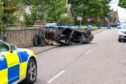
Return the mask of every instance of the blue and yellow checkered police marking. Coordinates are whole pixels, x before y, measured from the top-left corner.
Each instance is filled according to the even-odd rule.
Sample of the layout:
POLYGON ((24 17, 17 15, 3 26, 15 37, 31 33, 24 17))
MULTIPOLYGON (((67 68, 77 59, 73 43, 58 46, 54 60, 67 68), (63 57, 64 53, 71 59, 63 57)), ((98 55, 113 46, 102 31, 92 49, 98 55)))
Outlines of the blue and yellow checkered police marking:
POLYGON ((20 52, 20 50, 17 54, 17 52, 9 53, 11 52, 2 52, 2 54, 0 54, 0 84, 11 84, 20 79, 21 79, 25 78, 26 74, 27 67, 27 63, 29 55, 30 54, 25 51, 21 52, 23 51, 20 52))

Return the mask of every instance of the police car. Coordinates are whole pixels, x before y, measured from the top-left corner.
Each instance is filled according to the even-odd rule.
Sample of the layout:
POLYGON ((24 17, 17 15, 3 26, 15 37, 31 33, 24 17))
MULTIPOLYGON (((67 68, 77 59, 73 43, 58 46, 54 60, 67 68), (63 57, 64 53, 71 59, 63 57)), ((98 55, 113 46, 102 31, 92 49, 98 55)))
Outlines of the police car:
POLYGON ((0 40, 0 84, 16 84, 22 81, 23 81, 23 84, 32 84, 36 81, 37 75, 37 64, 35 55, 33 51, 26 49, 17 48, 15 45, 11 45, 4 42, 5 41, 0 40))

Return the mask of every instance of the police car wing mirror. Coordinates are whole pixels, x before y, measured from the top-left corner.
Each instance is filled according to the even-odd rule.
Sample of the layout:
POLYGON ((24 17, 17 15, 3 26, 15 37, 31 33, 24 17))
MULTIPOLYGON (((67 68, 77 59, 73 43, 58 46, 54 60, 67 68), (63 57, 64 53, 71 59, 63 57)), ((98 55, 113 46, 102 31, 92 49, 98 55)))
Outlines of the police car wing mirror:
POLYGON ((12 54, 14 50, 18 50, 17 49, 16 45, 12 45, 8 46, 10 47, 10 51, 12 54))

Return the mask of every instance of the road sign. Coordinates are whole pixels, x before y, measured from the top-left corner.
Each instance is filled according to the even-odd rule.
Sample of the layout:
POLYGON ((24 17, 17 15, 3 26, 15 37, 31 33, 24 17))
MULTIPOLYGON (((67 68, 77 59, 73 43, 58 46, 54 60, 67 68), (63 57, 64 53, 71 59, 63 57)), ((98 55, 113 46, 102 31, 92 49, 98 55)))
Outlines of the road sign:
POLYGON ((83 18, 79 16, 78 15, 77 20, 81 21, 82 19, 83 18))

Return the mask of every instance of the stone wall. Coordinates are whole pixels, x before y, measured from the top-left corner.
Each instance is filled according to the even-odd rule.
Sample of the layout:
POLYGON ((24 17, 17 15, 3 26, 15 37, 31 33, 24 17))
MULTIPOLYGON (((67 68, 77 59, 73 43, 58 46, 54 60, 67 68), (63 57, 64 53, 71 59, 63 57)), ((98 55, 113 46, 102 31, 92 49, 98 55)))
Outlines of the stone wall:
POLYGON ((40 29, 38 28, 33 28, 31 29, 17 29, 13 30, 15 29, 11 30, 4 30, 0 31, 0 40, 4 40, 6 42, 10 44, 14 44, 18 46, 16 47, 29 47, 33 46, 33 38, 35 34, 37 34, 40 29))

